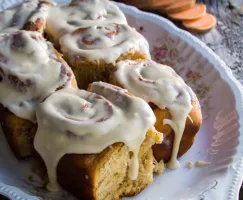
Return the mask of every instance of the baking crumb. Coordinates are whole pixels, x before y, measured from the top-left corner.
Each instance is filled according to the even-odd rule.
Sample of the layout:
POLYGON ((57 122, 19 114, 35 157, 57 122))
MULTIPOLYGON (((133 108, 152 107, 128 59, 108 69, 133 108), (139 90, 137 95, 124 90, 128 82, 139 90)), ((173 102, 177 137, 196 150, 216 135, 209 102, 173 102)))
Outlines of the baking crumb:
POLYGON ((201 167, 206 166, 211 164, 211 162, 207 162, 199 160, 199 161, 196 162, 196 166, 201 167))
POLYGON ((157 162, 155 159, 154 161, 154 172, 160 174, 164 172, 165 168, 165 164, 162 159, 160 162, 157 162))
POLYGON ((89 178, 88 175, 85 175, 85 177, 88 181, 89 178))
POLYGON ((194 167, 194 163, 190 161, 190 162, 187 163, 188 168, 193 168, 194 167))

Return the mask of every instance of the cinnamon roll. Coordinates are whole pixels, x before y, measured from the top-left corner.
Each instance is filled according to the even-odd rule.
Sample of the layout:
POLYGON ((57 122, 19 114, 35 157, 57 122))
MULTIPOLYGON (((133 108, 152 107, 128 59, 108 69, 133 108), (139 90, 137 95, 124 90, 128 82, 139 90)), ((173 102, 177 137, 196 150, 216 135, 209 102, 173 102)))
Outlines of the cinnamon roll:
POLYGON ((28 19, 23 28, 24 30, 35 31, 39 32, 43 34, 44 33, 44 29, 46 26, 46 22, 50 7, 54 5, 53 4, 47 1, 40 1, 38 7, 31 15, 28 19))
POLYGON ((0 86, 1 122, 3 130, 13 150, 18 157, 25 157, 30 155, 33 151, 33 146, 32 142, 36 127, 35 126, 36 119, 35 112, 36 106, 52 93, 61 88, 66 87, 75 87, 76 83, 75 79, 71 70, 67 64, 62 58, 60 54, 56 52, 51 43, 45 41, 40 33, 27 31, 18 31, 11 33, 0 33, 0 86))
POLYGON ((34 142, 34 147, 43 159, 46 165, 49 179, 49 183, 46 188, 51 191, 58 191, 60 185, 80 199, 109 200, 119 199, 123 196, 131 196, 136 194, 152 182, 153 178, 153 158, 151 146, 155 143, 161 142, 161 134, 154 129, 155 117, 152 110, 145 101, 130 94, 125 90, 116 86, 101 82, 96 82, 91 84, 88 91, 69 88, 57 91, 50 96, 42 103, 37 107, 37 115, 38 127, 34 142))
POLYGON ((46 30, 49 36, 54 43, 57 44, 60 37, 66 33, 70 33, 74 31, 79 28, 84 28, 95 25, 102 25, 110 23, 127 24, 125 16, 115 4, 108 0, 73 0, 70 4, 66 5, 56 6, 51 8, 48 17, 46 30))
POLYGON ((177 158, 187 152, 187 151, 192 145, 202 122, 202 117, 199 103, 196 96, 191 89, 176 73, 173 69, 167 66, 155 63, 154 61, 149 61, 145 60, 135 61, 126 60, 117 62, 116 69, 110 78, 110 82, 116 85, 123 87, 136 96, 143 98, 147 102, 149 103, 154 112, 156 118, 155 128, 164 134, 164 139, 162 144, 155 145, 153 148, 155 157, 157 161, 163 160, 164 162, 168 162, 166 167, 173 168, 177 168, 179 165, 177 158))
POLYGON ((48 11, 48 8, 53 4, 43 1, 39 2, 38 0, 25 0, 25 1, 10 8, 1 12, 0 13, 0 32, 11 32, 22 29, 41 32, 42 33, 45 26, 46 19, 48 11))
POLYGON ((111 24, 106 25, 97 25, 86 28, 82 28, 78 29, 71 33, 64 35, 60 40, 61 50, 65 58, 72 68, 76 77, 78 84, 81 89, 86 89, 89 84, 95 81, 102 81, 107 82, 110 73, 113 68, 115 63, 120 60, 129 59, 133 60, 150 58, 148 41, 134 29, 127 25, 111 24))

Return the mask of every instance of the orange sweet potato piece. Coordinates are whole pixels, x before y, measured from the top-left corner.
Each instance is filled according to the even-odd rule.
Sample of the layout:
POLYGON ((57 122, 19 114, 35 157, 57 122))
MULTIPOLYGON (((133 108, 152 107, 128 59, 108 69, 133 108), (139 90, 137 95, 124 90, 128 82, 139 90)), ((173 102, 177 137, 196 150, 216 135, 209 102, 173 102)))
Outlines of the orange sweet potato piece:
POLYGON ((166 7, 161 9, 160 11, 166 13, 174 13, 189 9, 190 8, 194 6, 196 2, 195 0, 176 0, 175 2, 170 5, 166 7))
POLYGON ((151 9, 153 7, 154 3, 155 2, 158 0, 119 0, 122 2, 126 4, 132 5, 138 8, 143 9, 151 9))
POLYGON ((193 7, 186 10, 174 13, 172 13, 168 14, 169 17, 175 20, 181 20, 179 21, 186 20, 194 20, 199 18, 203 16, 206 12, 206 6, 207 5, 198 3, 193 6, 193 7))
POLYGON ((155 9, 162 9, 173 4, 176 0, 158 0, 153 4, 152 8, 155 9))
POLYGON ((183 21, 183 25, 188 29, 195 32, 206 32, 212 29, 216 24, 216 18, 212 15, 208 13, 206 13, 206 14, 199 18, 195 20, 189 20, 183 21))

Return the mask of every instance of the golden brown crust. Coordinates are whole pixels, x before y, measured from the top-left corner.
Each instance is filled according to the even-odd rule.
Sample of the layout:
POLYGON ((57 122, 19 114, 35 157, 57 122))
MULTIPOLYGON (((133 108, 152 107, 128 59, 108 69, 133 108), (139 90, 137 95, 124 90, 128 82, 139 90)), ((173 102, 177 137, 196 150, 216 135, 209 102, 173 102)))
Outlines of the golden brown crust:
POLYGON ((64 156, 60 161, 57 169, 58 181, 62 187, 80 199, 85 200, 97 200, 96 185, 100 168, 111 158, 112 154, 119 150, 122 150, 123 144, 119 143, 112 145, 112 148, 108 148, 99 154, 89 154, 85 155, 77 154, 69 154, 64 156))
POLYGON ((147 187, 153 180, 153 155, 151 147, 156 141, 159 142, 159 134, 154 129, 150 129, 147 134, 147 136, 140 149, 139 156, 139 161, 140 165, 138 179, 134 181, 130 180, 127 176, 128 164, 129 157, 130 155, 127 147, 121 143, 117 143, 107 148, 102 152, 98 154, 91 154, 81 155, 69 154, 64 156, 60 161, 57 169, 58 181, 62 187, 80 199, 85 200, 101 200, 105 199, 110 200, 119 200, 125 196, 133 196, 137 194, 147 187), (102 188, 107 186, 105 190, 105 194, 102 193, 102 188))
MULTIPOLYGON (((87 89, 89 84, 98 81, 108 82, 111 73, 114 69, 114 65, 106 63, 104 60, 94 61, 90 61, 84 58, 80 58, 79 56, 70 55, 68 52, 68 54, 64 54, 64 57, 67 61, 71 67, 73 71, 80 89, 87 89)), ((117 62, 121 60, 127 60, 125 59, 134 60, 146 59, 146 55, 141 52, 136 52, 131 51, 124 54, 123 54, 115 61, 117 62)))
POLYGON ((42 19, 38 18, 35 22, 30 21, 25 24, 23 28, 23 30, 32 31, 36 31, 42 33, 44 25, 44 21, 42 19))
POLYGON ((0 103, 0 121, 3 131, 10 146, 13 152, 16 156, 18 158, 25 158, 33 155, 34 152, 33 141, 35 133, 36 133, 37 125, 28 120, 23 119, 15 115, 6 108, 4 108, 0 103))

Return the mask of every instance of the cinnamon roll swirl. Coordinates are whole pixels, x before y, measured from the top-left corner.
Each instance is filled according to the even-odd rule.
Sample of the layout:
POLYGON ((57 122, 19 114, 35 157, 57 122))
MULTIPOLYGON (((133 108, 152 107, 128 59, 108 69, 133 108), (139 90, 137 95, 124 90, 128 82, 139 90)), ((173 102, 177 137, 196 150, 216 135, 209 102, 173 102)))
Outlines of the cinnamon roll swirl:
POLYGON ((51 8, 48 17, 46 30, 50 38, 57 44, 60 37, 66 33, 70 33, 74 31, 79 28, 84 28, 95 25, 102 25, 110 23, 127 24, 125 16, 115 4, 108 0, 74 0, 68 5, 56 6, 51 8))
POLYGON ((157 119, 155 124, 155 128, 164 134, 164 139, 162 144, 156 145, 153 148, 155 157, 158 161, 162 160, 167 163, 167 167, 172 168, 177 168, 179 165, 177 158, 185 153, 194 142, 195 136, 199 129, 202 122, 202 117, 199 103, 195 95, 189 86, 187 86, 180 76, 179 77, 173 69, 167 66, 155 63, 154 61, 145 61, 147 60, 133 61, 127 60, 125 61, 121 61, 117 63, 115 72, 111 75, 110 80, 111 83, 118 85, 126 89, 134 95, 142 98, 149 103, 154 112, 157 119))
POLYGON ((0 13, 0 32, 11 32, 22 29, 41 32, 42 33, 45 26, 48 8, 53 4, 43 1, 39 2, 38 0, 25 0, 25 1, 10 8, 1 12, 0 13))
POLYGON ((115 63, 120 60, 129 59, 133 60, 150 58, 148 41, 134 29, 127 25, 111 24, 106 25, 97 25, 86 28, 82 28, 78 29, 71 33, 64 35, 60 40, 61 50, 64 56, 72 68, 78 82, 79 88, 86 89, 89 84, 95 81, 102 81, 107 82, 110 73, 113 68, 115 63))
POLYGON ((46 22, 48 14, 48 12, 51 6, 53 6, 53 4, 47 1, 40 1, 38 7, 31 15, 28 19, 23 28, 24 30, 35 31, 39 32, 43 34, 44 33, 44 29, 46 26, 46 22))
POLYGON ((161 134, 152 129, 155 122, 155 117, 152 110, 145 101, 130 94, 125 90, 116 86, 101 82, 95 82, 90 85, 89 91, 74 89, 68 89, 60 90, 54 93, 38 106, 37 111, 38 129, 34 141, 35 148, 41 156, 46 164, 49 180, 47 187, 50 191, 55 191, 59 190, 58 183, 76 196, 81 199, 110 200, 117 199, 124 195, 131 195, 142 189, 151 183, 153 170, 153 159, 151 147, 155 142, 161 142, 161 134), (145 173, 148 180, 144 179, 145 173), (148 162, 145 164, 143 158, 148 162), (145 170, 144 165, 148 165, 145 170), (114 178, 116 182, 112 181, 114 178))
MULTIPOLYGON (((5 133, 16 154, 20 157, 25 157, 31 153, 26 150, 21 150, 22 146, 33 146, 32 142, 30 138, 28 130, 33 129, 36 119, 35 112, 36 106, 52 93, 61 88, 75 86, 76 82, 71 70, 67 64, 56 51, 50 43, 45 41, 40 33, 27 31, 18 31, 11 33, 4 33, 0 34, 0 104, 2 105, 1 122, 5 133), (22 137, 18 141, 18 137, 22 132, 22 137)), ((30 135, 35 134, 30 130, 30 135)))

